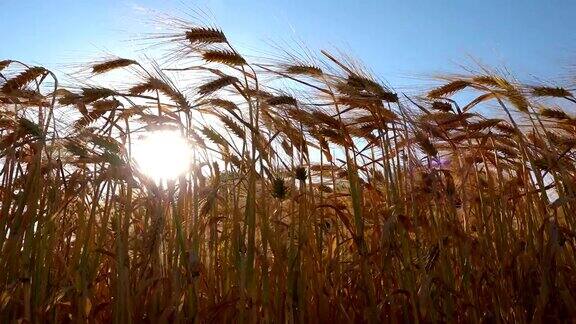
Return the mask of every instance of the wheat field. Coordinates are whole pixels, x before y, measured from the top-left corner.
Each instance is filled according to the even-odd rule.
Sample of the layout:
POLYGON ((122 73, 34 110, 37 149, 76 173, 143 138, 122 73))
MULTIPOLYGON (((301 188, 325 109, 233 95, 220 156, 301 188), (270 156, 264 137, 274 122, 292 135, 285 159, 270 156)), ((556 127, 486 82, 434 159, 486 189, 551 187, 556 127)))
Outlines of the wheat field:
POLYGON ((163 49, 162 57, 139 60, 111 57, 83 65, 86 82, 61 82, 51 70, 8 59, 0 62, 0 323, 71 323, 405 323, 454 322, 477 323, 530 322, 567 322, 576 321, 576 118, 569 115, 576 102, 572 84, 525 84, 507 73, 480 67, 477 71, 439 76, 427 92, 404 94, 380 82, 355 60, 322 50, 314 54, 285 51, 272 58, 251 59, 242 55, 220 29, 175 20, 172 31, 152 39, 163 49), (168 129, 178 131, 195 150, 187 172, 172 180, 154 181, 135 164, 131 150, 143 133, 168 129), (117 73, 122 81, 109 86, 90 82, 117 73))

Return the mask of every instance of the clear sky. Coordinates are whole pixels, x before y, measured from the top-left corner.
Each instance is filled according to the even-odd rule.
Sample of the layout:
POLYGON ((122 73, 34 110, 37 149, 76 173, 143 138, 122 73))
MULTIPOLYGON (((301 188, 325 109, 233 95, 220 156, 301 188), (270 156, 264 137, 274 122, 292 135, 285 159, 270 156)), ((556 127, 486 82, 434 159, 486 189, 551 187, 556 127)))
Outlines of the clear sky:
POLYGON ((0 0, 0 28, 3 40, 0 49, 0 59, 13 58, 62 70, 62 63, 78 63, 106 52, 132 57, 138 44, 126 41, 139 32, 149 30, 142 22, 148 19, 150 9, 181 16, 195 8, 210 12, 211 22, 221 26, 233 43, 249 52, 255 48, 266 50, 272 41, 289 42, 294 39, 302 40, 311 48, 340 48, 363 61, 380 78, 399 88, 420 82, 415 77, 425 77, 441 72, 460 72, 458 64, 472 65, 471 56, 490 66, 506 67, 522 79, 530 81, 532 74, 545 79, 566 75, 566 68, 573 67, 576 56, 576 0, 570 0, 382 0, 378 1, 298 0, 281 1, 259 0, 232 1, 228 0, 191 1, 178 0, 0 0))

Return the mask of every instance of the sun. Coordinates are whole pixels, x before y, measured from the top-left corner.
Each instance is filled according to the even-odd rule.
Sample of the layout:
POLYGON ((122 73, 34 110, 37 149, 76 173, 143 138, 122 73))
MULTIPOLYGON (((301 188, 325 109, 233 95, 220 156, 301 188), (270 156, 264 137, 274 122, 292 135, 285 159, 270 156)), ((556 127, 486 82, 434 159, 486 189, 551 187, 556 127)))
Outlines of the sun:
POLYGON ((171 130, 159 130, 146 133, 133 147, 133 157, 139 169, 146 175, 157 182, 168 180, 172 180, 185 173, 190 167, 192 156, 192 147, 180 133, 179 131, 171 130))

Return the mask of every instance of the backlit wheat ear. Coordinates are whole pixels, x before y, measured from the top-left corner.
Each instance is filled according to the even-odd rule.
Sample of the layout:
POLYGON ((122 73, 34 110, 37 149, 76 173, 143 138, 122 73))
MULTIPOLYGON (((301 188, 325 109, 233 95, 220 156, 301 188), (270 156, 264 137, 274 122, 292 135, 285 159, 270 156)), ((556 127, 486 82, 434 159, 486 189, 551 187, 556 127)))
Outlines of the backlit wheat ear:
POLYGON ((81 98, 82 102, 86 104, 91 103, 97 100, 109 97, 115 95, 116 93, 115 91, 110 89, 104 88, 99 88, 96 87, 92 88, 83 88, 82 91, 82 96, 81 98))
POLYGON ((227 40, 224 34, 221 30, 213 28, 198 27, 196 28, 192 28, 185 33, 185 37, 192 45, 201 44, 224 43, 228 41, 227 40))
POLYGON ((559 87, 532 87, 532 95, 536 96, 537 97, 556 97, 560 98, 569 97, 573 97, 572 93, 569 91, 563 88, 559 87))
POLYGON ((280 200, 284 200, 288 194, 288 187, 287 187, 284 179, 280 178, 274 178, 272 182, 272 196, 280 200))
POLYGON ((308 173, 305 167, 299 166, 300 167, 296 167, 294 171, 294 176, 297 180, 304 181, 307 179, 308 175, 308 173))
POLYGON ((228 142, 218 133, 213 129, 209 127, 202 127, 201 131, 207 138, 215 144, 225 147, 229 146, 228 145, 228 142))
POLYGON ((216 98, 212 98, 206 102, 214 106, 222 108, 229 111, 236 111, 239 109, 237 105, 234 102, 227 100, 216 98))
POLYGON ((188 135, 196 144, 197 145, 202 148, 206 147, 206 144, 203 138, 193 129, 188 129, 187 131, 188 135))
POLYGON ((315 66, 305 65, 292 65, 287 67, 286 67, 285 71, 289 74, 302 75, 306 75, 315 77, 323 75, 323 71, 319 68, 315 66))
POLYGON ((502 78, 498 76, 494 75, 482 75, 478 76, 471 77, 471 81, 485 86, 500 88, 508 88, 511 86, 509 82, 502 78))
POLYGON ((266 102, 271 106, 288 105, 292 106, 296 106, 298 101, 294 98, 290 96, 286 95, 281 95, 283 96, 278 96, 269 98, 266 102))
POLYGON ((501 77, 496 75, 484 75, 480 76, 472 77, 472 82, 482 85, 496 88, 496 95, 501 94, 514 106, 520 111, 526 113, 528 112, 529 103, 518 87, 501 77))
POLYGON ((470 131, 483 130, 489 128, 494 127, 503 121, 500 119, 486 119, 488 120, 484 120, 474 123, 468 124, 467 127, 470 131))
POLYGON ((428 97, 436 99, 437 98, 441 98, 447 96, 464 89, 469 86, 470 86, 470 82, 463 80, 455 80, 428 92, 428 97))
POLYGON ((198 93, 202 95, 206 95, 214 92, 220 89, 238 82, 240 81, 235 77, 229 76, 224 76, 222 77, 214 80, 204 84, 199 87, 198 92, 198 93))
POLYGON ((26 118, 23 117, 19 119, 19 124, 20 128, 24 133, 25 134, 29 134, 37 138, 41 138, 44 136, 42 131, 39 125, 33 122, 26 118))
POLYGON ((556 109, 544 108, 540 110, 540 114, 545 117, 546 117, 559 120, 571 120, 571 118, 563 111, 556 109))
POLYGON ((106 113, 106 110, 95 110, 88 112, 82 117, 75 122, 73 126, 75 130, 80 130, 89 125, 96 120, 101 117, 106 113))
POLYGON ((529 103, 525 96, 517 89, 514 87, 510 87, 512 88, 507 89, 505 93, 505 95, 510 102, 520 111, 526 113, 528 112, 529 103))
POLYGON ((238 66, 246 64, 246 62, 243 57, 236 53, 228 50, 208 50, 201 54, 203 58, 206 62, 213 63, 220 63, 232 66, 238 66))
POLYGON ((129 89, 129 93, 133 95, 140 95, 146 92, 154 91, 158 91, 165 95, 182 108, 186 108, 190 106, 190 105, 186 97, 177 89, 170 84, 158 78, 151 77, 146 81, 137 85, 136 85, 129 89))
POLYGON ((129 93, 133 95, 140 95, 147 92, 157 90, 157 86, 158 82, 154 81, 152 79, 145 82, 138 84, 134 86, 129 89, 129 93))
POLYGON ((436 125, 426 123, 422 123, 418 126, 420 126, 421 133, 429 133, 433 138, 437 138, 445 140, 448 140, 445 129, 443 127, 436 125))
POLYGON ((81 144, 83 143, 78 143, 72 140, 69 140, 65 141, 64 146, 67 150, 75 156, 80 157, 84 157, 84 158, 88 157, 88 150, 81 144))
POLYGON ((576 145, 576 138, 569 136, 565 136, 552 132, 547 132, 547 135, 550 139, 555 145, 565 145, 569 147, 569 146, 576 145))
POLYGON ((92 73, 95 74, 99 74, 108 72, 117 69, 129 66, 135 64, 137 64, 137 62, 133 60, 121 58, 116 58, 118 59, 113 59, 92 65, 92 73))
POLYGON ((514 134, 517 133, 517 130, 511 125, 507 122, 501 122, 496 125, 496 127, 497 129, 504 133, 510 134, 514 134))
POLYGON ((265 101, 275 96, 273 96, 273 95, 268 92, 261 89, 255 89, 249 88, 251 89, 244 89, 245 93, 251 97, 257 98, 265 101))
POLYGON ((0 72, 7 67, 12 63, 12 60, 1 60, 0 63, 0 72))
POLYGON ((93 108, 96 110, 112 110, 120 106, 121 104, 120 100, 115 99, 112 99, 108 100, 99 100, 92 103, 93 108))
POLYGON ((451 104, 445 102, 439 101, 434 101, 432 104, 432 109, 437 110, 439 110, 445 112, 449 112, 453 111, 452 106, 451 104))
POLYGON ((58 94, 58 102, 62 105, 68 105, 73 104, 81 100, 82 96, 78 94, 76 94, 70 91, 66 90, 67 91, 60 91, 58 94))
POLYGON ((313 111, 312 115, 318 122, 323 123, 324 123, 337 130, 346 128, 345 127, 345 125, 339 120, 327 114, 320 111, 313 111))
POLYGON ((238 137, 242 139, 246 139, 245 133, 241 126, 236 123, 230 118, 224 115, 223 115, 219 117, 219 118, 225 126, 229 129, 238 137))
MULTIPOLYGON (((377 97, 381 100, 391 102, 397 102, 398 98, 397 94, 387 90, 376 82, 367 78, 356 75, 350 75, 347 79, 347 86, 352 88, 359 92, 365 91, 377 97)), ((353 92, 348 94, 352 95, 356 95, 357 93, 353 92)))
POLYGON ((342 131, 336 130, 327 127, 323 127, 319 129, 319 133, 329 141, 336 144, 340 145, 344 147, 349 147, 350 143, 347 136, 342 131))
POLYGON ((415 139, 416 141, 424 152, 430 156, 435 156, 439 153, 435 147, 429 139, 424 133, 418 131, 418 132, 415 133, 415 139))
POLYGON ((23 72, 5 82, 0 89, 3 92, 9 92, 22 89, 23 87, 27 85, 34 80, 41 76, 47 72, 47 70, 41 67, 33 67, 27 69, 23 72))
POLYGON ((291 105, 294 107, 290 108, 285 108, 286 113, 293 119, 298 121, 307 126, 312 127, 317 124, 317 121, 313 114, 298 108, 294 105, 291 105))

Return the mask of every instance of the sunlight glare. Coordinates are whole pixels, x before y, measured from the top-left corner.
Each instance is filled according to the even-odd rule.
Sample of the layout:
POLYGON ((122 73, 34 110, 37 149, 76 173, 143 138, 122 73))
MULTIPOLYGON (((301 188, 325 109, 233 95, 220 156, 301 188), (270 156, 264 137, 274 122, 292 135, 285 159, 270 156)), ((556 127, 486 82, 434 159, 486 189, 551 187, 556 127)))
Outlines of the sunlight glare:
POLYGON ((147 133, 140 142, 134 145, 133 156, 140 170, 145 174, 157 182, 164 180, 171 180, 176 178, 187 171, 190 165, 192 156, 192 148, 188 142, 181 136, 180 132, 171 130, 160 130, 147 133))

